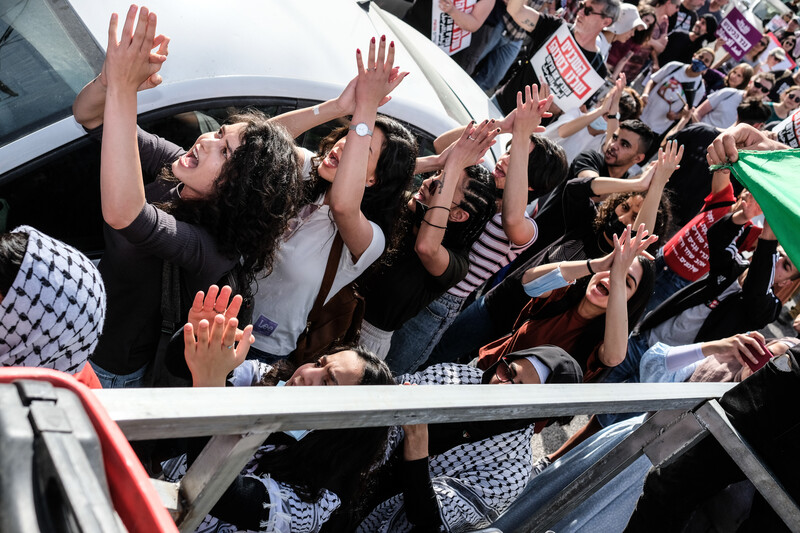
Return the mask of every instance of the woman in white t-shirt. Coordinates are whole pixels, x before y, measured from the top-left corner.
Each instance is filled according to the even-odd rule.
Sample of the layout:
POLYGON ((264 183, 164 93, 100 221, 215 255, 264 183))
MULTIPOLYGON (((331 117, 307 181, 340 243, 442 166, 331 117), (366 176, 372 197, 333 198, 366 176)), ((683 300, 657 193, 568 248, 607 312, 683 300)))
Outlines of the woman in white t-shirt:
POLYGON ((289 355, 294 351, 298 337, 306 327, 308 315, 319 292, 329 255, 338 231, 344 244, 328 299, 352 281, 383 254, 386 242, 391 240, 404 192, 410 187, 418 149, 416 140, 407 129, 392 119, 377 116, 377 108, 389 99, 388 95, 407 74, 393 67, 394 43, 387 43, 382 36, 378 45, 373 38, 364 66, 361 53, 357 52, 358 76, 350 82, 339 97, 310 108, 294 111, 272 119, 282 124, 296 137, 315 126, 340 117, 352 115, 351 126, 337 129, 321 142, 320 157, 302 149, 303 173, 306 178, 305 204, 285 235, 283 243, 276 256, 273 270, 257 280, 253 310, 254 342, 251 356, 270 362, 289 355))
POLYGON ((640 119, 656 133, 662 135, 678 120, 685 114, 691 112, 691 108, 699 103, 705 95, 702 73, 710 66, 714 59, 714 51, 709 48, 702 48, 694 54, 691 64, 685 64, 677 62, 671 62, 661 68, 650 80, 645 87, 641 95, 645 105, 640 119))

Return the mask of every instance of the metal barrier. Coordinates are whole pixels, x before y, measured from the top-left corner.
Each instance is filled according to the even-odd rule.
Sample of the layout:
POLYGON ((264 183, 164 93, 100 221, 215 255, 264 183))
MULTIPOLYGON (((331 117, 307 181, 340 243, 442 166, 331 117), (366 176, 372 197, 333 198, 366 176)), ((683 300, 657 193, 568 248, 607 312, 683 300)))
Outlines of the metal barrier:
POLYGON ((97 397, 130 440, 204 436, 214 436, 179 484, 155 483, 169 505, 184 501, 177 520, 180 531, 193 531, 270 432, 299 429, 317 429, 564 416, 581 414, 660 411, 575 481, 546 507, 526 513, 524 498, 511 506, 522 518, 511 524, 505 531, 544 531, 645 452, 656 465, 683 452, 707 432, 717 438, 793 531, 800 531, 800 510, 736 432, 715 400, 734 385, 729 383, 650 384, 517 385, 510 387, 483 385, 456 387, 395 387, 391 386, 271 388, 267 387, 211 389, 135 389, 97 390, 97 397), (679 435, 680 446, 668 446, 666 435, 679 435))

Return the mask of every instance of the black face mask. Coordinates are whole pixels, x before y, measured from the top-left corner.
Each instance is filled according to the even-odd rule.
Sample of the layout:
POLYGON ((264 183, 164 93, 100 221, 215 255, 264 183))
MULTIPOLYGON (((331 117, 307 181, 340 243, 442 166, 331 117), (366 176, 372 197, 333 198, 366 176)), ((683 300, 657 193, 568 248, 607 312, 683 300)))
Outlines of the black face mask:
POLYGON ((412 219, 414 224, 417 228, 421 227, 422 221, 429 209, 429 207, 417 200, 415 200, 415 208, 412 219))
POLYGON ((614 215, 610 220, 606 221, 604 228, 604 232, 609 239, 613 240, 614 235, 620 236, 627 226, 623 223, 614 215))

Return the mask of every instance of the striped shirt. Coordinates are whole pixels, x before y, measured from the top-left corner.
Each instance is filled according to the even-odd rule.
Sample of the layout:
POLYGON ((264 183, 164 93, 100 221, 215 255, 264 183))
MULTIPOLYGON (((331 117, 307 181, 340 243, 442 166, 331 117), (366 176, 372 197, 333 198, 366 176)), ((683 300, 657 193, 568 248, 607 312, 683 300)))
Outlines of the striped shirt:
POLYGON ((465 298, 483 283, 497 271, 515 259, 517 255, 533 244, 538 236, 538 229, 535 222, 526 213, 525 217, 533 225, 534 231, 533 236, 530 241, 520 246, 513 245, 506 235, 502 227, 502 213, 497 213, 487 224, 479 237, 472 246, 469 255, 469 269, 465 278, 447 292, 453 296, 465 298))

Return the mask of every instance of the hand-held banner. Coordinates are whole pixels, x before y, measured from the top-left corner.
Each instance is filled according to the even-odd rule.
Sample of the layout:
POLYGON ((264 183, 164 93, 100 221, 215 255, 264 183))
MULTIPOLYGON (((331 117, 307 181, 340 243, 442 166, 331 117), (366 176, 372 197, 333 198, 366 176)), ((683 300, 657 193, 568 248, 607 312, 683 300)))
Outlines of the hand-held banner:
POLYGON ((797 169, 800 164, 800 149, 773 151, 739 151, 739 160, 730 167, 735 177, 751 192, 761 208, 768 222, 793 264, 800 264, 800 240, 797 236, 797 229, 800 225, 800 182, 797 178, 797 169))
MULTIPOLYGON (((450 16, 442 11, 438 6, 438 0, 433 0, 432 12, 431 40, 450 56, 468 47, 471 42, 471 33, 459 27, 450 16)), ((453 0, 453 4, 455 8, 462 12, 471 13, 477 0, 453 0)))
POLYGON ((533 56, 530 63, 540 83, 547 83, 554 98, 554 102, 564 111, 578 107, 603 86, 603 79, 599 76, 585 56, 566 25, 562 25, 543 45, 533 56))
POLYGON ((723 47, 731 56, 734 60, 739 61, 761 38, 761 32, 752 24, 746 19, 738 9, 734 7, 730 11, 723 19, 716 32, 716 36, 720 38, 724 41, 723 47))

